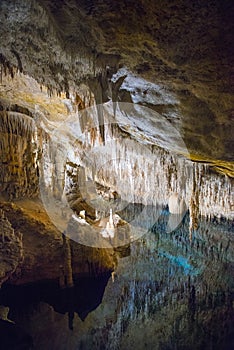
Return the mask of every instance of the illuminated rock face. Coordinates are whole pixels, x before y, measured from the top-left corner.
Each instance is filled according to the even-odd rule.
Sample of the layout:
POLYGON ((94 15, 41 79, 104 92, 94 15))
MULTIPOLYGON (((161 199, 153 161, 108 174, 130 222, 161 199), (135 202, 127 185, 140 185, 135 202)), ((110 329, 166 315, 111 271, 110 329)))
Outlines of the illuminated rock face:
MULTIPOLYGON (((86 210, 91 218, 96 217, 93 201, 97 196, 93 185, 95 181, 128 202, 168 206, 172 215, 178 215, 185 206, 190 210, 190 231, 197 228, 199 215, 233 218, 233 140, 233 94, 232 69, 231 6, 229 2, 221 6, 219 1, 193 2, 174 1, 163 5, 159 2, 128 3, 128 12, 123 4, 101 1, 94 5, 90 2, 68 0, 57 5, 56 1, 3 1, 0 5, 1 26, 0 31, 1 42, 0 55, 1 70, 0 99, 0 140, 1 162, 0 181, 1 195, 8 200, 37 197, 42 188, 52 194, 62 207, 67 198, 71 199, 74 211, 86 210), (129 111, 113 109, 114 117, 104 125, 110 107, 104 114, 100 108, 96 114, 87 119, 83 118, 77 127, 76 134, 71 133, 72 123, 62 130, 59 124, 71 116, 79 119, 82 110, 95 104, 108 104, 109 101, 134 104, 134 116, 129 111), (166 127, 167 123, 175 127, 185 143, 188 152, 182 153, 180 145, 173 150, 173 141, 178 138, 166 127), (79 196, 83 198, 82 207, 71 188, 76 189, 83 184, 79 196), (198 162, 193 163, 180 156, 175 155, 174 150, 198 162), (152 112, 142 113, 141 106, 149 107, 152 112), (181 202, 172 197, 176 192, 181 198, 181 202), (99 127, 90 129, 90 121, 99 127), (52 92, 63 93, 58 99, 52 92), (45 96, 46 87, 51 98, 45 96), (223 176, 212 171, 217 169, 223 176), (156 132, 158 124, 160 132, 156 132)), ((171 220, 172 228, 176 221, 171 220)))
POLYGON ((0 111, 0 130, 1 134, 0 145, 1 159, 0 188, 2 193, 5 193, 10 200, 27 196, 31 197, 38 195, 38 173, 39 149, 36 137, 35 123, 31 116, 16 112, 6 111, 0 111))
MULTIPOLYGON (((68 118, 68 123, 61 126, 55 130, 53 137, 48 144, 44 144, 44 171, 46 179, 45 185, 56 198, 63 200, 64 195, 71 196, 70 191, 73 186, 80 192, 79 197, 86 198, 87 203, 94 209, 98 209, 94 204, 99 197, 95 187, 97 182, 113 192, 117 192, 123 201, 134 203, 142 203, 146 205, 169 205, 169 209, 172 214, 180 214, 189 208, 193 227, 196 228, 196 221, 200 214, 209 217, 215 216, 220 217, 233 218, 233 207, 232 198, 233 184, 231 179, 211 171, 208 165, 199 163, 193 163, 181 156, 175 154, 170 150, 164 150, 158 147, 140 143, 137 139, 126 137, 125 128, 108 121, 108 113, 105 112, 105 144, 101 139, 98 127, 88 129, 82 134, 81 115, 78 120, 77 117, 68 118), (53 175, 58 173, 56 181, 53 175)), ((99 118, 95 112, 92 119, 99 118)), ((85 209, 80 206, 79 210, 85 209)))
MULTIPOLYGON (((230 0, 224 3, 217 0, 196 3, 180 0, 174 0, 170 2, 141 2, 137 4, 133 1, 112 4, 108 1, 89 2, 72 0, 60 1, 59 6, 55 0, 20 1, 2 0, 0 9, 1 23, 0 33, 1 41, 0 58, 2 70, 14 75, 14 67, 25 74, 32 76, 42 85, 47 86, 49 92, 65 92, 67 96, 75 96, 81 82, 85 82, 93 93, 98 104, 103 103, 109 100, 139 103, 150 107, 183 131, 183 136, 193 159, 212 161, 222 170, 231 171, 233 141, 231 136, 233 132, 233 61, 232 14, 233 6, 230 0)), ((85 103, 77 98, 76 102, 80 109, 85 103)))
MULTIPOLYGON (((0 285, 6 281, 9 289, 14 290, 10 310, 18 323, 33 331, 34 345, 39 348, 103 349, 228 348, 233 332, 233 224, 225 219, 234 219, 233 186, 233 27, 232 1, 208 0, 135 1, 79 0, 0 0, 0 285), (17 284, 36 284, 36 305, 41 281, 52 281, 56 286, 45 301, 50 305, 39 303, 37 311, 29 289, 17 306, 18 294, 17 284), (93 244, 78 244, 76 240, 77 226, 84 240, 89 234, 97 240, 93 244), (92 276, 96 282, 83 289, 83 284, 76 286, 76 278, 92 276), (116 231, 126 238, 126 244, 114 246, 111 241, 116 231), (131 241, 133 223, 142 235, 131 241), (113 270, 112 277, 103 296, 108 278, 113 270), (65 316, 55 312, 68 312, 69 324, 65 316), (104 284, 99 285, 100 276, 105 276, 104 284), (91 296, 91 306, 84 303, 91 296), (55 294, 62 297, 59 302, 54 298, 55 294), (129 224, 125 233, 122 225, 129 224)), ((1 290, 0 297, 4 294, 5 284, 1 290)), ((8 305, 4 297, 0 303, 8 305)))
MULTIPOLYGON (((158 133, 158 143, 164 145, 170 150, 164 150, 156 146, 152 146, 147 138, 138 133, 138 129, 132 130, 130 114, 122 126, 124 111, 119 110, 115 120, 111 116, 108 104, 103 108, 104 120, 104 131, 105 143, 103 143, 99 128, 98 113, 92 113, 85 119, 85 114, 69 114, 61 126, 54 125, 49 131, 49 122, 44 119, 43 114, 37 117, 36 124, 32 117, 15 112, 3 111, 1 121, 2 139, 1 137, 2 161, 1 184, 3 193, 10 199, 28 197, 35 197, 39 192, 39 167, 41 188, 44 187, 58 199, 62 199, 73 182, 81 191, 81 197, 89 196, 89 203, 97 197, 95 183, 92 191, 87 181, 95 181, 118 193, 124 201, 155 205, 168 205, 172 214, 177 214, 189 208, 194 221, 193 228, 199 214, 210 216, 233 218, 232 192, 233 188, 232 180, 225 176, 221 176, 211 171, 206 164, 193 163, 183 157, 173 153, 173 146, 170 142, 171 136, 164 142, 163 137, 164 131, 172 134, 173 130, 162 129, 154 127, 153 131, 158 133), (79 174, 73 176, 72 172, 80 166, 85 170, 82 178, 80 169, 79 174), (181 196, 180 203, 172 196, 177 193, 181 196), (126 129, 130 124, 130 132, 126 135, 126 129), (95 125, 84 130, 84 125, 95 125), (121 126, 117 125, 118 119, 121 126)), ((138 112, 138 118, 143 118, 144 109, 138 112)), ((84 206, 79 210, 86 210, 84 206)))

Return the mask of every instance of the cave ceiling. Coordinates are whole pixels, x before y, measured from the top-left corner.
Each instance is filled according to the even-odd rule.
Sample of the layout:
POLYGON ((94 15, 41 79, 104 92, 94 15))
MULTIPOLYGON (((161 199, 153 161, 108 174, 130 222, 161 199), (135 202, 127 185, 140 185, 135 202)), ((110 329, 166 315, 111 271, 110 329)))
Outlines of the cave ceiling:
POLYGON ((163 119, 167 120, 179 130, 190 153, 190 159, 212 163, 217 167, 233 177, 233 148, 234 120, 233 98, 234 84, 233 22, 234 14, 232 1, 211 0, 139 1, 125 0, 119 1, 93 0, 0 0, 0 58, 1 68, 0 99, 1 109, 26 110, 33 115, 36 106, 42 109, 51 121, 61 120, 66 112, 64 101, 69 99, 71 95, 81 91, 84 86, 90 89, 97 103, 104 103, 109 100, 135 103, 151 108, 163 119))

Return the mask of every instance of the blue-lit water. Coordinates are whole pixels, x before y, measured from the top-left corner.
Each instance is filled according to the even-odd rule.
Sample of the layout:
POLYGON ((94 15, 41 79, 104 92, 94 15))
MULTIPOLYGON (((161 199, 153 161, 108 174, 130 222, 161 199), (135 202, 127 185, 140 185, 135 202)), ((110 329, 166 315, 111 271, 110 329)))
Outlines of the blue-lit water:
POLYGON ((234 302, 234 240, 232 223, 218 220, 208 221, 200 220, 198 229, 189 236, 189 218, 188 213, 174 232, 167 233, 166 228, 169 215, 166 209, 149 231, 137 241, 116 251, 118 263, 114 274, 96 277, 90 276, 86 279, 77 279, 75 287, 68 290, 59 290, 55 283, 39 284, 17 288, 4 285, 0 293, 1 303, 10 306, 9 317, 30 334, 36 350, 58 350, 67 349, 100 350, 104 349, 113 350, 145 349, 172 350, 206 349, 231 350, 234 344, 234 302))
POLYGON ((182 256, 174 256, 164 251, 160 250, 159 249, 158 255, 164 257, 169 260, 172 265, 176 265, 182 268, 185 275, 198 275, 200 271, 200 270, 196 268, 189 263, 187 258, 186 258, 182 256))

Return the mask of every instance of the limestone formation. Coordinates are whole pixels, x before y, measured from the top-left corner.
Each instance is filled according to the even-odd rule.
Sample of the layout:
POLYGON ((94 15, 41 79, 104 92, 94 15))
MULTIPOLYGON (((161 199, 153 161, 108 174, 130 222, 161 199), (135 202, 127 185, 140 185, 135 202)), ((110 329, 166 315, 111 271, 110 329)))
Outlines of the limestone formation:
MULTIPOLYGON (((23 243, 29 248, 28 259, 31 268, 39 256, 31 252, 30 236, 27 230, 32 230, 38 238, 47 227, 47 219, 40 216, 39 224, 24 216, 25 207, 29 210, 37 201, 38 196, 43 197, 45 207, 56 224, 63 226, 59 235, 52 233, 51 243, 56 236, 56 250, 62 247, 61 233, 69 225, 73 227, 75 215, 85 210, 85 221, 89 226, 109 210, 108 203, 114 203, 113 211, 121 211, 119 203, 135 203, 169 208, 171 215, 176 215, 188 208, 190 213, 190 234, 197 230, 200 217, 233 219, 233 98, 232 1, 211 0, 194 2, 181 0, 166 2, 138 1, 124 1, 118 2, 61 0, 58 7, 58 1, 32 0, 3 0, 0 4, 0 134, 0 178, 1 200, 18 201, 17 207, 8 208, 8 220, 14 231, 18 229, 15 216, 19 209, 24 221, 23 243), (181 199, 170 197, 173 193, 179 195, 181 199)), ((40 263, 35 267, 39 279, 62 274, 48 269, 41 274, 40 263)), ((147 225, 147 230, 157 221, 159 211, 155 210, 147 225)), ((34 275, 25 262, 26 282, 34 275)), ((171 216, 171 227, 176 225, 171 216)), ((148 213, 146 208, 142 215, 146 217, 148 213)), ((57 257, 62 267, 64 262, 57 257)), ((48 252, 43 256, 48 258, 48 252)))
POLYGON ((31 332, 35 349, 209 349, 233 349, 233 271, 234 167, 233 163, 234 103, 233 0, 137 0, 23 0, 0 0, 0 299, 4 306, 0 306, 0 347, 6 349, 32 349, 32 338, 18 324, 31 332), (9 322, 7 305, 10 309, 9 317, 17 323, 9 322))
POLYGON ((11 223, 9 222, 2 209, 0 209, 0 225, 1 229, 0 246, 0 288, 2 283, 8 279, 16 270, 21 264, 23 260, 23 252, 22 235, 18 231, 13 229, 11 223))

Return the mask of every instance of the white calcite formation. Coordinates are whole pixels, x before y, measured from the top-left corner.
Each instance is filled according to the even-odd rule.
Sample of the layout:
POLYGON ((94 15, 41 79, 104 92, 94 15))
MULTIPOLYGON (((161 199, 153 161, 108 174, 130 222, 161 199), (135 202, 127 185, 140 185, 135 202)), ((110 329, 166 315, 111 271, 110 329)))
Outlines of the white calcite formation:
MULTIPOLYGON (((52 205, 64 206, 66 211, 69 205, 66 199, 66 195, 74 185, 78 186, 81 197, 92 207, 96 213, 101 209, 103 200, 95 189, 97 183, 109 188, 113 192, 117 192, 123 202, 118 202, 118 210, 124 209, 128 203, 142 203, 147 206, 152 206, 160 207, 168 205, 170 213, 175 215, 170 224, 172 229, 178 225, 178 218, 174 217, 180 214, 180 221, 188 208, 190 212, 190 231, 197 228, 199 215, 213 217, 233 219, 234 215, 232 198, 233 192, 233 179, 213 172, 207 164, 190 162, 184 155, 189 156, 182 147, 183 143, 175 133, 176 138, 172 139, 173 130, 169 129, 169 137, 158 139, 159 146, 153 145, 147 137, 141 139, 141 135, 136 131, 138 127, 136 122, 134 127, 136 132, 131 133, 132 128, 126 121, 131 119, 131 111, 121 110, 113 117, 110 111, 110 105, 101 110, 104 120, 104 124, 100 125, 98 114, 100 110, 93 108, 92 113, 87 109, 83 114, 72 114, 67 121, 55 129, 50 139, 43 143, 43 157, 41 174, 44 179, 41 183, 41 189, 44 185, 47 193, 51 193, 55 200, 52 205), (165 150, 161 147, 164 141, 165 150), (173 153, 173 140, 175 145, 173 153), (101 134, 101 126, 104 138, 101 134), (130 132, 126 132, 129 126, 130 132)), ((158 211, 151 219, 149 215, 147 230, 149 229, 159 217, 158 211)), ((167 125, 161 125, 160 123, 158 130, 154 124, 154 130, 162 136, 162 128, 166 129, 167 125)), ((143 222, 148 221, 140 217, 136 219, 138 227, 143 222)), ((47 200, 43 201, 46 207, 50 211, 47 200)), ((148 215, 146 211, 141 215, 148 215)))
MULTIPOLYGON (((75 109, 64 118, 64 122, 50 121, 38 105, 33 113, 26 110, 15 111, 5 110, 1 111, 0 127, 2 136, 0 141, 1 155, 1 191, 10 199, 36 196, 39 190, 49 216, 60 215, 60 220, 52 219, 57 226, 59 221, 67 223, 73 214, 69 204, 79 200, 73 194, 67 197, 72 187, 76 187, 81 197, 99 218, 105 217, 112 208, 114 213, 125 208, 128 203, 141 203, 147 206, 168 206, 171 214, 169 225, 173 230, 181 220, 186 210, 190 210, 190 232, 198 226, 198 216, 233 218, 233 179, 211 171, 208 164, 190 162, 189 153, 178 130, 173 127, 168 121, 157 113, 145 107, 128 103, 109 104, 97 105, 83 110, 75 109), (112 206, 108 205, 108 196, 112 196, 112 206), (97 183, 108 191, 97 189, 97 183), (40 175, 40 185, 38 190, 38 175, 40 175), (118 195, 116 200, 114 193, 118 195), (104 210, 105 214, 100 213, 104 210)), ((146 220, 150 212, 149 208, 144 210, 140 216, 135 219, 135 224, 142 228, 141 222, 148 222, 146 229, 150 228, 159 217, 161 210, 157 210, 146 220)), ((80 212, 87 208, 80 208, 80 212)))
MULTIPOLYGON (((50 123, 42 112, 36 110, 36 123, 30 115, 9 111, 1 112, 1 131, 3 136, 0 144, 2 152, 1 190, 11 199, 38 195, 38 175, 40 166, 40 193, 47 211, 53 222, 64 230, 73 213, 70 207, 70 198, 73 203, 78 200, 72 193, 68 202, 67 196, 73 186, 78 188, 80 196, 99 218, 106 217, 108 210, 113 209, 113 215, 118 211, 124 209, 128 203, 142 203, 147 207, 134 221, 134 227, 138 227, 139 231, 150 229, 160 216, 160 209, 152 213, 151 206, 160 207, 168 205, 171 214, 168 224, 169 231, 174 229, 181 221, 188 208, 190 212, 190 232, 197 228, 199 215, 210 217, 224 217, 233 220, 233 179, 211 171, 207 164, 190 162, 185 156, 190 157, 178 131, 172 128, 169 123, 155 115, 147 109, 126 104, 115 106, 107 104, 102 106, 96 106, 71 114, 62 124, 50 123), (107 202, 96 188, 97 183, 109 189, 107 193, 117 193, 121 200, 112 199, 112 204, 108 206, 107 202), (146 114, 150 133, 141 133, 142 120, 146 114), (100 114, 102 114, 103 124, 100 124, 100 114)), ((106 227, 112 233, 108 236, 113 236, 113 227, 106 227)))
POLYGON ((178 193, 172 193, 168 200, 169 212, 172 214, 181 214, 185 212, 187 208, 186 207, 184 199, 180 197, 178 193))

